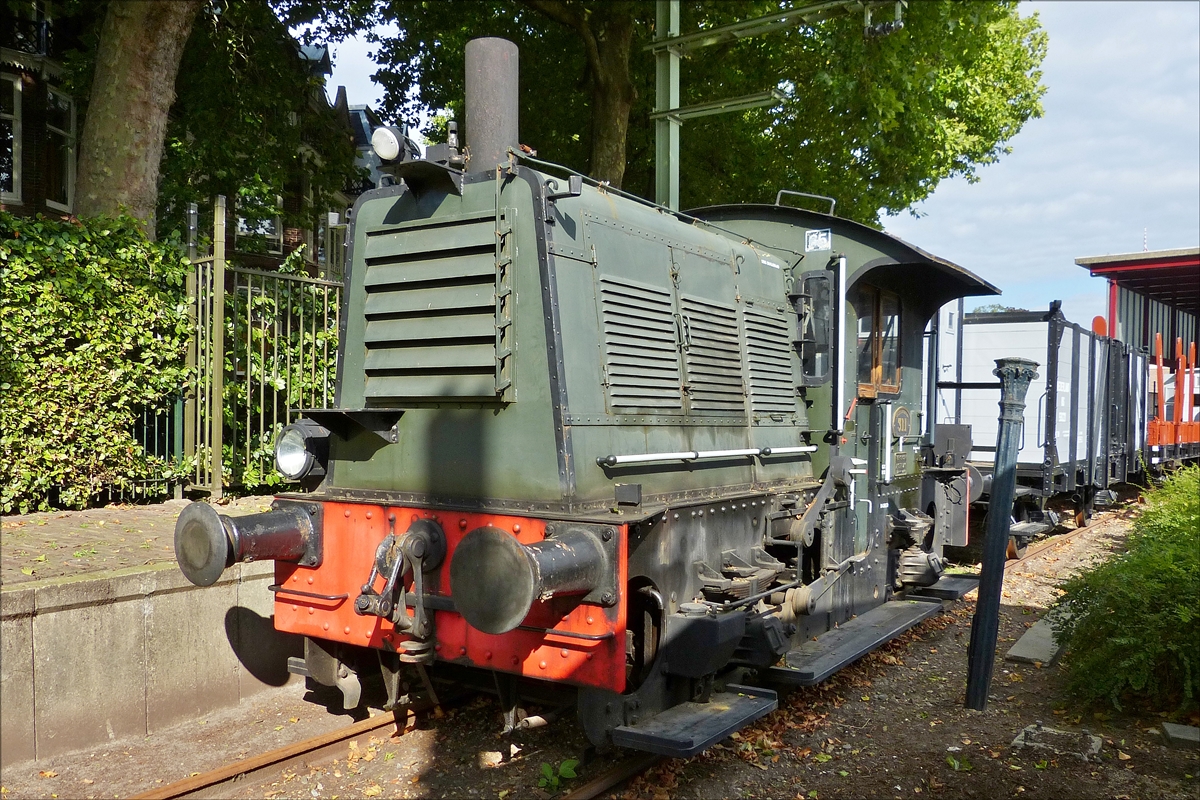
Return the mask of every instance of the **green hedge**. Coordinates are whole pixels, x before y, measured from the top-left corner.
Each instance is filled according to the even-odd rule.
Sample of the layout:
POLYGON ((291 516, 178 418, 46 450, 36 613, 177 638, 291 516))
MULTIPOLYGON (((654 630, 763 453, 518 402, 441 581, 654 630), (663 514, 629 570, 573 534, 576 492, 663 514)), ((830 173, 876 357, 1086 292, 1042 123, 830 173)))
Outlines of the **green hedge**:
POLYGON ((1193 466, 1177 472, 1147 498, 1148 508, 1136 522, 1122 554, 1067 581, 1059 606, 1070 612, 1072 618, 1056 637, 1066 644, 1064 659, 1068 691, 1090 703, 1110 703, 1120 710, 1123 702, 1133 702, 1159 709, 1195 707, 1200 686, 1200 467, 1193 466))
POLYGON ((0 507, 6 513, 46 510, 53 506, 83 508, 97 493, 110 488, 135 491, 142 481, 160 480, 179 467, 147 455, 131 433, 143 411, 164 411, 185 384, 188 334, 184 261, 174 243, 149 242, 132 218, 61 221, 19 218, 0 212, 0 391, 3 395, 0 429, 0 507))

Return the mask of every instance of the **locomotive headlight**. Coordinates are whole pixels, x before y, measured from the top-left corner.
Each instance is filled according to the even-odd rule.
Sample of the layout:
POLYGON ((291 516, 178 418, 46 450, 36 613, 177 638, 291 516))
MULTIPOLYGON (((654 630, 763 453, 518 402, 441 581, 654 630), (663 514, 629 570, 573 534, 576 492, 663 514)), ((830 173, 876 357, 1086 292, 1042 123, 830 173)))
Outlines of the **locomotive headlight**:
POLYGON ((380 159, 386 162, 396 160, 402 153, 404 149, 404 134, 399 128, 388 126, 376 128, 372 135, 371 144, 373 149, 380 159))
POLYGON ((306 482, 324 477, 328 453, 328 443, 329 431, 310 419, 302 419, 285 427, 278 436, 275 447, 275 460, 278 471, 289 480, 306 482))

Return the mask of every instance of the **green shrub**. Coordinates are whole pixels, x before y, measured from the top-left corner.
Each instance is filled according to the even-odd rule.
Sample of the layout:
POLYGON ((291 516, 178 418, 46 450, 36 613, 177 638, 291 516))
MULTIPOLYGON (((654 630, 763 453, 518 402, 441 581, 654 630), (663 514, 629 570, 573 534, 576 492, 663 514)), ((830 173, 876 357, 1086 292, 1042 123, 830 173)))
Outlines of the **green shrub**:
POLYGON ((0 508, 7 513, 49 509, 52 504, 81 508, 100 490, 111 487, 136 491, 140 481, 159 480, 173 467, 147 455, 131 433, 143 411, 162 411, 185 384, 188 320, 184 281, 187 268, 176 246, 148 241, 131 217, 64 222, 0 214, 0 391, 3 395, 0 429, 0 508))
POLYGON ((1200 466, 1178 471, 1148 497, 1148 507, 1135 523, 1124 553, 1065 582, 1059 606, 1072 616, 1055 637, 1066 645, 1063 665, 1066 670, 1068 691, 1090 703, 1109 702, 1120 710, 1122 702, 1140 702, 1158 709, 1196 706, 1200 676, 1200 466))

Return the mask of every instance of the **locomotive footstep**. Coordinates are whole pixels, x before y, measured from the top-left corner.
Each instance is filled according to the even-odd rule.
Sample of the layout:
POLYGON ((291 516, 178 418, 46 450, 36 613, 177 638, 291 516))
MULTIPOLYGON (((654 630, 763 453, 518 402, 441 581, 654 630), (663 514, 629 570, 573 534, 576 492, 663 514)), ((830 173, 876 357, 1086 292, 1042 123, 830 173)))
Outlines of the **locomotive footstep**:
POLYGON ((788 652, 785 656, 786 667, 772 667, 764 671, 764 678, 785 684, 807 686, 816 684, 922 621, 941 612, 942 606, 937 598, 890 601, 788 652))
POLYGON ((763 688, 729 684, 726 692, 713 693, 708 703, 684 702, 634 725, 616 727, 611 738, 616 745, 675 758, 687 758, 698 753, 779 707, 776 692, 763 688))

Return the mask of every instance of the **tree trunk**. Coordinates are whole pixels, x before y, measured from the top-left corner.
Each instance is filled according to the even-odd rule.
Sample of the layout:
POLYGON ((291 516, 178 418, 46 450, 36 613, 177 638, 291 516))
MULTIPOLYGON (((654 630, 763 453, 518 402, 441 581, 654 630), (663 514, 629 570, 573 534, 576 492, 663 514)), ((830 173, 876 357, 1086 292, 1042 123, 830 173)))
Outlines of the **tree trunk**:
POLYGON ((169 110, 175 95, 174 86, 183 51, 203 0, 112 0, 102 27, 86 118, 81 137, 75 200, 76 212, 79 216, 114 215, 123 210, 144 221, 148 236, 154 238, 157 187, 169 110))
POLYGON ((596 37, 597 65, 593 65, 592 104, 592 139, 591 172, 593 178, 606 181, 619 189, 622 185, 626 164, 626 145, 630 113, 637 94, 630 77, 630 54, 634 28, 632 11, 623 4, 615 4, 596 37))
POLYGON ((571 0, 522 0, 525 4, 548 17, 573 29, 582 40, 587 61, 591 92, 592 146, 589 172, 593 178, 608 182, 615 187, 621 188, 626 166, 626 141, 630 113, 637 94, 631 79, 629 62, 634 30, 634 3, 615 0, 585 5, 571 0))

